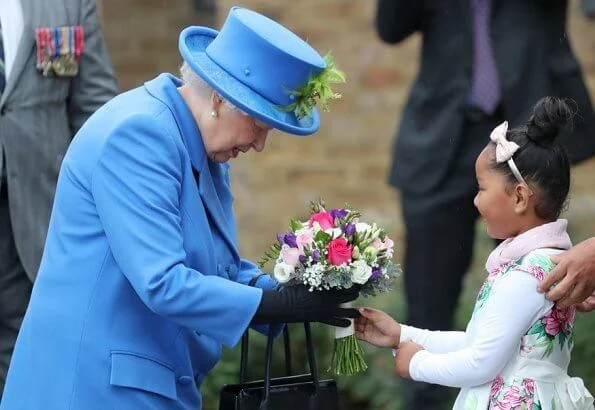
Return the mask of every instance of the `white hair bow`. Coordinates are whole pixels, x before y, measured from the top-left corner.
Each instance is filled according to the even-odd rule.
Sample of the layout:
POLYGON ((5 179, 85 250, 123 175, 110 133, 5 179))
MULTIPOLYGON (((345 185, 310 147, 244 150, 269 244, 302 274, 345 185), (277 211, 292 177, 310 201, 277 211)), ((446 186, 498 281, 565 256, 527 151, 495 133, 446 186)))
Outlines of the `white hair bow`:
MULTIPOLYGON (((517 143, 507 140, 506 136, 508 128, 508 122, 504 121, 493 130, 490 136, 490 140, 496 144, 496 162, 499 163, 507 162, 513 174, 519 183, 523 184, 528 187, 528 185, 522 176, 512 158, 515 153, 520 147, 517 143)), ((531 190, 528 191, 532 194, 531 190)))
POLYGON ((496 144, 496 162, 499 163, 505 162, 511 159, 516 151, 521 147, 514 142, 510 141, 506 139, 506 135, 508 127, 508 122, 504 121, 493 130, 490 136, 490 140, 496 144))

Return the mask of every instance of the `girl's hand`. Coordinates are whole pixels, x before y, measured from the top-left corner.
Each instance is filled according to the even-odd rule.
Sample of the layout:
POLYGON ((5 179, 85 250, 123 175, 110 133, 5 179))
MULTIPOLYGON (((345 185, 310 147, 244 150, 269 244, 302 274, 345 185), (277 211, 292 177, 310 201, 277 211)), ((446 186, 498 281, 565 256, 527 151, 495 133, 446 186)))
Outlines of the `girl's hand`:
POLYGON ((387 347, 392 348, 398 346, 400 340, 401 326, 387 314, 379 310, 367 308, 358 309, 361 316, 355 319, 355 332, 357 338, 378 347, 387 347))
POLYGON ((397 375, 401 377, 410 379, 411 377, 409 372, 409 368, 412 357, 419 351, 423 350, 422 346, 416 343, 409 341, 400 344, 396 352, 395 361, 395 371, 397 375))

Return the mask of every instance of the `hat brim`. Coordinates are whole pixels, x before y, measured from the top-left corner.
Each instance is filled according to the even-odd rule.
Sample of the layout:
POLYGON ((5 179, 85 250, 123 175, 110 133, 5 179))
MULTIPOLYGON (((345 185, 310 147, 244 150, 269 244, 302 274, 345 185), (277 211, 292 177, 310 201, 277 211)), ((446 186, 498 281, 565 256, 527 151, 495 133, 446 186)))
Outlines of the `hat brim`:
POLYGON ((198 75, 224 98, 243 111, 276 129, 295 135, 310 135, 317 131, 320 125, 320 117, 315 107, 309 116, 298 119, 295 113, 281 110, 274 104, 229 74, 225 70, 210 59, 205 50, 218 34, 216 30, 206 27, 195 26, 184 29, 180 35, 179 44, 180 52, 183 58, 198 75))

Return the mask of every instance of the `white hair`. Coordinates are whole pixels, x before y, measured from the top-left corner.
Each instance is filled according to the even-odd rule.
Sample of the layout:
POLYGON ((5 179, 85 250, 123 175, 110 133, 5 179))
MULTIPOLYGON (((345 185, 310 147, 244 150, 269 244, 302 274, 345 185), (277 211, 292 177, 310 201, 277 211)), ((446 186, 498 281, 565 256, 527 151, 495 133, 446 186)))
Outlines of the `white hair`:
POLYGON ((230 108, 240 111, 243 115, 248 115, 221 96, 217 91, 212 89, 190 66, 185 60, 180 68, 181 80, 182 78, 183 82, 190 85, 201 97, 205 98, 209 98, 213 92, 217 93, 225 104, 230 108))
POLYGON ((200 95, 204 97, 209 97, 213 91, 212 89, 197 73, 184 61, 180 69, 181 78, 184 83, 188 84, 200 95))

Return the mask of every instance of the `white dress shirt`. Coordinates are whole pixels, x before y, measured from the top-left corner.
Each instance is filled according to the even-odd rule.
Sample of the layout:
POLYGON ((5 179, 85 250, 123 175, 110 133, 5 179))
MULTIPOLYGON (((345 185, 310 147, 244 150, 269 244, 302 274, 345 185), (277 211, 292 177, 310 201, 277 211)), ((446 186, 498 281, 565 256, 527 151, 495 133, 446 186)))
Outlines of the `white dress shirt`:
POLYGON ((21 0, 0 0, 0 22, 2 30, 2 36, 4 49, 5 63, 5 73, 7 81, 10 77, 11 70, 15 60, 22 35, 24 27, 24 21, 21 3, 21 0))

